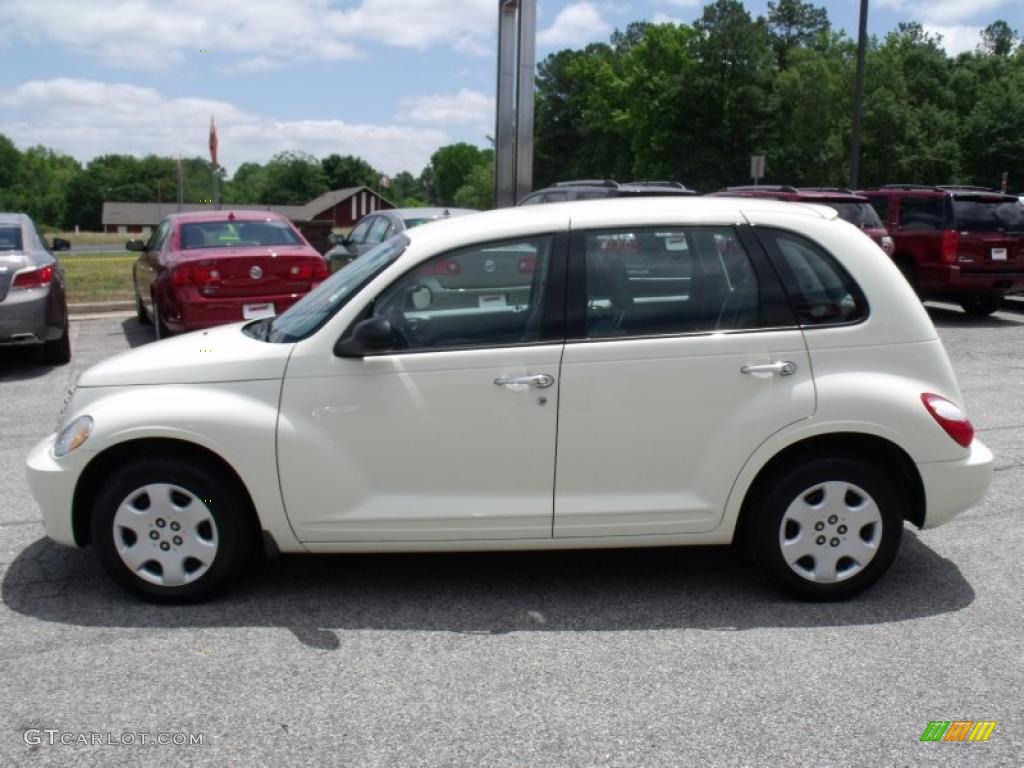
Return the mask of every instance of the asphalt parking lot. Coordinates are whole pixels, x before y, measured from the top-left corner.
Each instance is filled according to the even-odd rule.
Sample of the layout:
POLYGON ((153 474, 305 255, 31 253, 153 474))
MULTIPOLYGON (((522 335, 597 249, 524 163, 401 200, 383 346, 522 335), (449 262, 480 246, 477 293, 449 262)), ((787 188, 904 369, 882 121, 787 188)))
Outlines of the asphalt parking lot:
POLYGON ((61 368, 38 367, 25 353, 0 355, 2 481, 0 495, 0 766, 26 765, 659 766, 1017 766, 1024 764, 1024 537, 1021 508, 1024 486, 1024 314, 1023 301, 981 321, 939 304, 930 308, 957 371, 970 417, 997 457, 994 485, 983 504, 933 532, 907 529, 900 557, 882 583, 851 602, 821 605, 797 603, 780 595, 729 548, 485 555, 292 557, 279 560, 225 598, 198 607, 159 607, 137 602, 107 582, 90 554, 49 543, 24 478, 23 460, 31 445, 51 429, 67 387, 92 362, 153 337, 132 318, 109 317, 73 323, 73 362, 61 368), (987 743, 920 743, 929 720, 998 720, 987 743), (102 744, 50 744, 45 730, 66 734, 99 734, 102 744), (202 745, 155 745, 158 734, 202 734, 202 745))

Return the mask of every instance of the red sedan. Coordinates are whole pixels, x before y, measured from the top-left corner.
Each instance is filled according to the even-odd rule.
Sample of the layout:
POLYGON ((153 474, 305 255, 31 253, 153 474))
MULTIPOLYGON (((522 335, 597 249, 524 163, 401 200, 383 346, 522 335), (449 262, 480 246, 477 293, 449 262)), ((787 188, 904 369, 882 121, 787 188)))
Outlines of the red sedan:
POLYGON ((282 215, 266 211, 221 211, 175 214, 166 217, 147 242, 130 240, 127 249, 142 252, 132 268, 138 321, 155 325, 157 339, 173 333, 280 314, 329 275, 326 261, 282 215))

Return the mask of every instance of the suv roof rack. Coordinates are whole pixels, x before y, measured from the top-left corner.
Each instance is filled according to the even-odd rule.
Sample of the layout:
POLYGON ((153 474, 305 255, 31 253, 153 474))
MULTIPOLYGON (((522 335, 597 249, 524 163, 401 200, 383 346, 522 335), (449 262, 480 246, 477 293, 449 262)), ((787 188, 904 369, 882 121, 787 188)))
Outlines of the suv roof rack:
POLYGON ((825 192, 842 194, 855 195, 855 193, 850 189, 845 187, 829 186, 810 186, 808 187, 800 187, 798 191, 804 191, 825 192))
POLYGON ((619 186, 618 182, 609 179, 599 180, 592 180, 575 180, 555 182, 552 186, 558 187, 577 186, 594 186, 616 188, 619 186))
POLYGON ((933 185, 922 184, 904 183, 895 183, 882 185, 878 189, 908 189, 931 190, 941 189, 933 185))
POLYGON ((661 187, 679 189, 688 189, 685 185, 677 181, 643 180, 623 182, 622 186, 645 187, 661 187))
POLYGON ((936 188, 944 190, 962 190, 984 192, 990 192, 1002 194, 999 190, 984 186, 962 185, 940 185, 936 188))
POLYGON ((740 185, 726 187, 726 191, 774 191, 790 193, 799 193, 798 189, 792 186, 786 185, 740 185))

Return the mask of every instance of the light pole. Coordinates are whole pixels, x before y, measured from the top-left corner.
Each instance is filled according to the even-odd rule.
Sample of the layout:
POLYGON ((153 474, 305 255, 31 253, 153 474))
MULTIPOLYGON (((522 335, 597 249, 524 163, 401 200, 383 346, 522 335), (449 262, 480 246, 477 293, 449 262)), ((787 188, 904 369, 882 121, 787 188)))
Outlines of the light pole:
POLYGON ((532 189, 536 15, 536 0, 498 0, 499 17, 495 149, 495 200, 497 208, 511 206, 532 189))
POLYGON ((863 118, 863 101, 865 62, 867 38, 867 24, 868 0, 861 0, 860 5, 859 28, 854 93, 854 101, 849 178, 850 188, 856 190, 859 185, 861 131, 863 118))

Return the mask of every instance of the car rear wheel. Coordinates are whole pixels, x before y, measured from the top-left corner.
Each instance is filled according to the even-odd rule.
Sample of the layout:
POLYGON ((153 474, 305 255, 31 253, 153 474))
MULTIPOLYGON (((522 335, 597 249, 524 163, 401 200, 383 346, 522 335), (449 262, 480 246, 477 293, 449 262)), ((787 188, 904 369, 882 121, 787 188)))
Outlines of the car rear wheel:
POLYGON ((168 337, 172 334, 162 320, 162 312, 158 301, 154 295, 151 301, 151 305, 153 309, 153 322, 155 337, 157 341, 168 337))
POLYGON ((114 581, 131 592, 157 602, 191 602, 205 599, 228 585, 242 573, 254 550, 246 500, 235 484, 201 466, 181 459, 141 459, 120 468, 104 485, 96 499, 91 520, 92 541, 101 564, 114 581))
POLYGON ((44 342, 43 347, 43 357, 46 363, 53 365, 61 365, 66 364, 70 361, 71 357, 70 336, 68 324, 66 320, 61 338, 44 342))
POLYGON ((136 289, 134 293, 135 309, 138 322, 142 325, 149 325, 151 321, 142 304, 140 296, 137 289, 136 289))
POLYGON ((889 568, 898 550, 903 526, 897 491, 889 478, 876 468, 857 459, 845 457, 823 457, 792 466, 769 486, 751 527, 753 553, 758 562, 785 590, 805 600, 834 600, 851 596, 869 587, 889 568))
POLYGON ((961 306, 967 314, 978 317, 982 317, 990 315, 1000 307, 1001 303, 1001 297, 987 294, 973 295, 961 300, 961 306))

